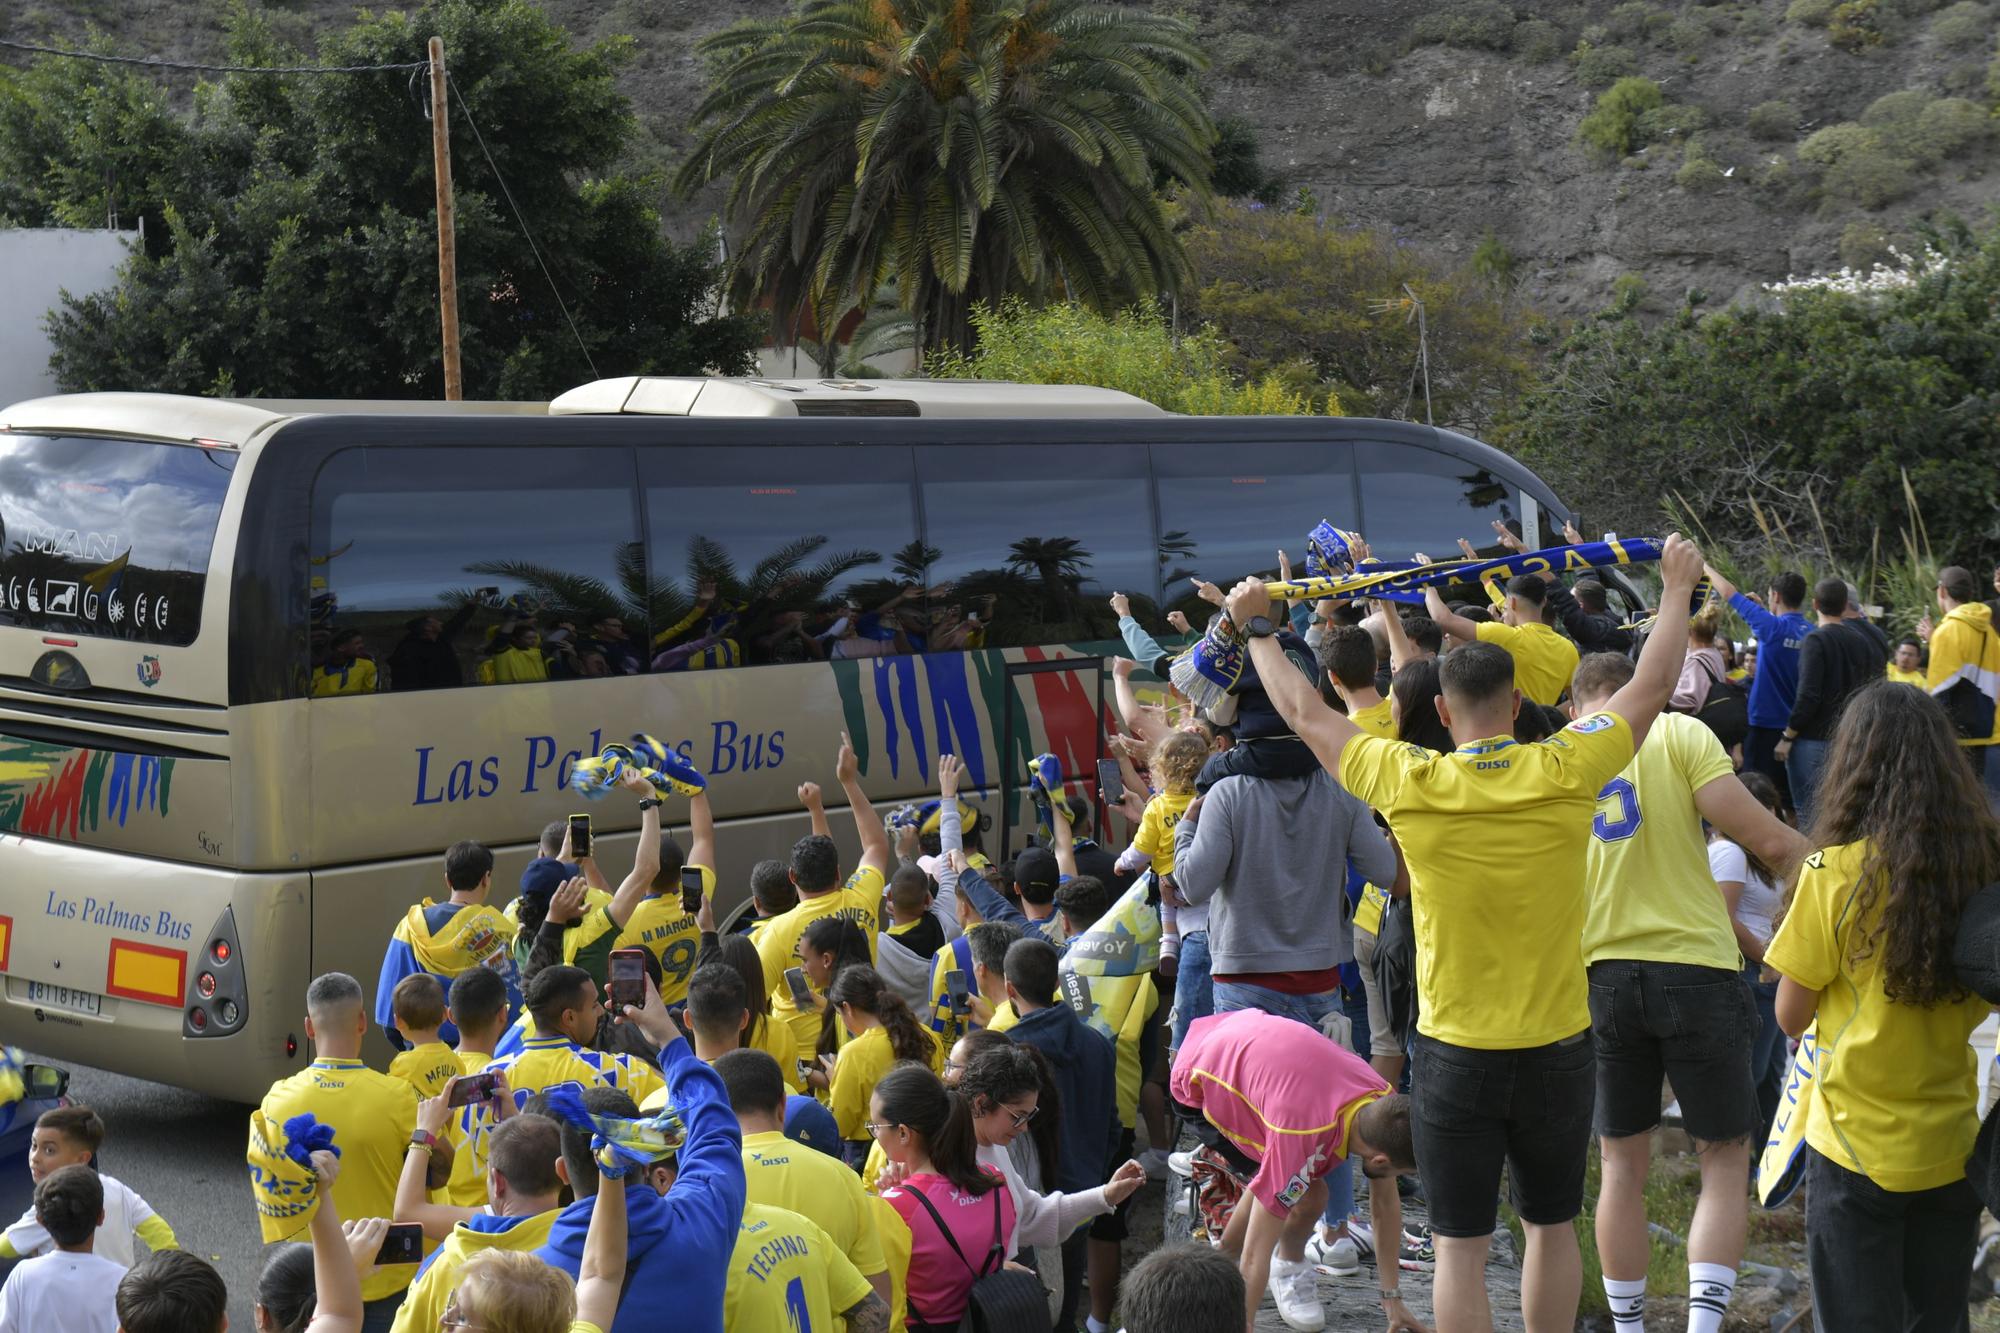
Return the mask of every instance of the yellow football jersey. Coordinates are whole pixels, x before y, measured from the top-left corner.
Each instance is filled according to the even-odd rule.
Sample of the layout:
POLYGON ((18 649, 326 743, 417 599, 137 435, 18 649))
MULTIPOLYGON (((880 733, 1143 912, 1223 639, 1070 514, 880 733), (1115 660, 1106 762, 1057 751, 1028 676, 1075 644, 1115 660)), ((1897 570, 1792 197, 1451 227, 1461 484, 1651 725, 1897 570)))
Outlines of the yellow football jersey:
POLYGON ((1441 755, 1422 747, 1365 736, 1349 740, 1341 757, 1342 786, 1386 817, 1408 859, 1417 947, 1421 1031, 1438 1041, 1480 1049, 1522 1049, 1564 1040, 1589 1026, 1581 945, 1587 898, 1586 846, 1599 793, 1632 759, 1631 727, 1617 714, 1599 713, 1579 720, 1544 742, 1522 745, 1507 737, 1478 741, 1441 755))
POLYGON ((1508 652, 1514 663, 1517 686, 1525 697, 1543 706, 1554 706, 1568 688, 1580 660, 1576 646, 1548 625, 1534 622, 1519 626, 1490 622, 1476 625, 1478 641, 1496 644, 1508 652))
POLYGON ((723 1325, 729 1330, 786 1330, 790 1333, 837 1333, 836 1314, 849 1310, 872 1294, 872 1287, 822 1229, 803 1216, 783 1209, 754 1203, 745 1208, 725 1284, 723 1325))
POLYGON ((1726 905, 1709 871, 1702 821, 1693 794, 1714 781, 1735 778, 1732 763, 1712 730, 1691 715, 1666 713, 1656 719, 1633 761, 1601 790, 1587 850, 1590 899, 1584 934, 1584 962, 1621 959, 1680 963, 1733 971, 1743 964, 1726 905))

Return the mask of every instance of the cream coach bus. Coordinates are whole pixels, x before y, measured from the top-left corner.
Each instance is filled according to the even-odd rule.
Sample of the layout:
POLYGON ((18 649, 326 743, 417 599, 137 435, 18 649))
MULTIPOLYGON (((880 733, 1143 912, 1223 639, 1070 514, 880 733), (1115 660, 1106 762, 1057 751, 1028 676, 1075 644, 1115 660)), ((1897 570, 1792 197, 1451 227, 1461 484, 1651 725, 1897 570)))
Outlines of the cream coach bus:
MULTIPOLYGON (((543 825, 586 806, 564 786, 575 760, 641 729, 672 742, 707 774, 720 830, 722 907, 741 901, 753 859, 782 853, 806 828, 795 789, 831 779, 839 732, 851 733, 878 808, 932 794, 937 752, 962 756, 996 854, 1021 840, 1014 790, 1031 755, 1053 749, 1074 779, 1102 754, 1106 656, 1118 650, 1108 594, 1125 591, 1149 627, 1187 598, 1191 573, 1222 583, 1273 563, 1321 518, 1365 531, 1381 556, 1443 550, 1507 517, 1540 534, 1566 513, 1534 475, 1476 440, 1412 424, 1340 419, 1180 418, 1108 390, 972 383, 622 379, 586 385, 551 404, 265 403, 122 394, 43 398, 0 412, 0 1039, 60 1059, 248 1100, 308 1059, 300 1018, 309 977, 342 968, 369 986, 396 919, 425 893, 442 897, 441 849, 477 837, 499 853, 495 900, 506 901, 543 825)), ((614 878, 632 851, 630 823, 599 829, 614 878)), ((629 802, 605 802, 600 818, 630 821, 629 802)))

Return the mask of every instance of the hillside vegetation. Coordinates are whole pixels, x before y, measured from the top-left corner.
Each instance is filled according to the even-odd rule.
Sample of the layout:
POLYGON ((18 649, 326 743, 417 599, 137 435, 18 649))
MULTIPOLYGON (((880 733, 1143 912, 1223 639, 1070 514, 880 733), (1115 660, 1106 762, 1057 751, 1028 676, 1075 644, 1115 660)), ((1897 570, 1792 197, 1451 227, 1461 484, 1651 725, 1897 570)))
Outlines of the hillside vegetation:
MULTIPOLYGON (((1994 197, 2000 69, 1995 57, 1996 7, 1976 0, 1764 0, 1760 3, 1507 5, 1495 0, 1163 0, 1152 6, 1192 19, 1214 61, 1207 85, 1222 126, 1231 188, 1275 201, 1307 197, 1328 218, 1384 228, 1427 251, 1499 265, 1525 302, 1557 314, 1596 310, 1629 272, 1666 304, 1697 288, 1717 304, 1785 275, 1875 262, 1934 210, 1977 216, 1994 197)), ((693 142, 687 123, 709 80, 693 49, 698 39, 742 17, 771 15, 779 0, 545 0, 549 13, 581 39, 629 36, 633 55, 619 76, 641 119, 631 166, 673 169, 693 142)), ((220 51, 228 0, 30 0, 1 25, 10 36, 98 38, 133 53, 202 59, 220 51)), ((353 17, 345 0, 290 0, 261 7, 301 44, 353 17)), ((713 197, 661 201, 671 227, 692 238, 714 209, 713 197)))

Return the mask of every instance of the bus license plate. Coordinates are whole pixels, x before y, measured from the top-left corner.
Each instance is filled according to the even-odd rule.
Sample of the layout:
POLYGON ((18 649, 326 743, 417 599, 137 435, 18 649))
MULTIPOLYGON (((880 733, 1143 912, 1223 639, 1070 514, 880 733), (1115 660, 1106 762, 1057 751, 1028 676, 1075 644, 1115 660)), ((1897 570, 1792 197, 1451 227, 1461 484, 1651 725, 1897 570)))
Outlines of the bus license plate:
POLYGON ((102 996, 97 993, 32 981, 28 985, 28 998, 33 1004, 62 1009, 91 1016, 100 1016, 102 996))

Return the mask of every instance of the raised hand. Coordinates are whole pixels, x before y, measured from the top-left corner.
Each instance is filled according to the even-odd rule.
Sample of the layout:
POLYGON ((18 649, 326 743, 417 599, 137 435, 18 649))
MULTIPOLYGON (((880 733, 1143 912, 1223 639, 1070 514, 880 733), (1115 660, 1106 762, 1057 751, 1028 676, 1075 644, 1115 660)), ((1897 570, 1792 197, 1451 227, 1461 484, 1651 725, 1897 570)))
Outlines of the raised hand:
POLYGON ((820 809, 823 803, 822 791, 818 783, 808 781, 800 784, 797 790, 797 798, 802 807, 811 810, 820 809))
POLYGON ((1563 528, 1563 535, 1566 543, 1573 546, 1585 544, 1585 539, 1577 529, 1573 521, 1565 520, 1563 528))
POLYGON ((1112 660, 1112 672, 1115 679, 1124 680, 1129 680, 1136 669, 1138 663, 1122 657, 1117 657, 1112 660))
POLYGON ((1243 579, 1231 590, 1224 605, 1231 620, 1239 629, 1257 616, 1267 616, 1271 608, 1271 600, 1264 581, 1253 577, 1243 579))
POLYGON ((1492 526, 1500 545, 1509 550, 1518 553, 1525 552, 1528 548, 1523 540, 1515 535, 1502 520, 1492 520, 1492 526))
POLYGON ((836 777, 844 786, 858 779, 858 759, 847 733, 843 730, 836 761, 836 777))
POLYGON ((1460 537, 1457 542, 1464 557, 1468 559, 1479 559, 1477 551, 1467 539, 1460 537))
POLYGON ((1663 547, 1659 563, 1664 586, 1691 591, 1703 576, 1704 562, 1701 552, 1694 543, 1677 532, 1669 535, 1663 547))
POLYGON ((963 770, 961 762, 956 756, 949 754, 940 754, 938 765, 938 776, 940 793, 943 800, 950 801, 956 797, 963 770))
POLYGON ((1124 593, 1114 592, 1109 600, 1110 605, 1115 614, 1122 619, 1130 617, 1131 613, 1130 599, 1124 593))
POLYGON ((1197 577, 1191 577, 1190 581, 1196 589, 1198 595, 1201 599, 1219 607, 1224 605, 1225 598, 1220 588, 1215 584, 1204 581, 1197 577))
POLYGON ((1178 610, 1174 610, 1167 613, 1166 620, 1178 632, 1184 635, 1192 632, 1190 623, 1184 613, 1178 610))
POLYGON ((560 925, 571 924, 581 919, 588 884, 584 877, 579 876, 566 881, 560 886, 552 897, 545 919, 560 925))

